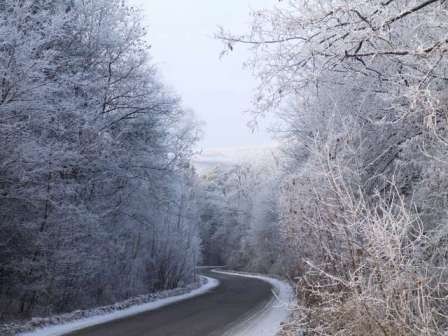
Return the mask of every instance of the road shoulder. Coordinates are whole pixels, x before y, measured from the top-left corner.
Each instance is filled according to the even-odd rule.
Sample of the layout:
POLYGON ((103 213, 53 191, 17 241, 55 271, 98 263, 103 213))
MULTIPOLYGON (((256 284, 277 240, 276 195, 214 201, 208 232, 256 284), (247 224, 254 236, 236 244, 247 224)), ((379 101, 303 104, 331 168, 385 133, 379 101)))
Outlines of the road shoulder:
POLYGON ((237 324, 230 327, 223 336, 275 336, 282 330, 282 324, 290 318, 291 308, 295 302, 293 289, 287 282, 267 276, 246 273, 218 270, 213 270, 214 273, 231 275, 257 279, 267 282, 272 286, 274 294, 273 299, 258 309, 254 311, 237 324))
POLYGON ((57 324, 51 323, 51 318, 48 319, 51 325, 45 326, 36 330, 19 333, 18 336, 59 336, 82 329, 139 314, 145 312, 156 310, 162 307, 202 295, 219 286, 219 281, 213 278, 202 276, 205 281, 200 287, 192 289, 184 289, 162 292, 161 294, 166 295, 172 293, 172 296, 157 298, 148 302, 136 304, 120 310, 120 303, 111 306, 95 309, 86 313, 89 317, 74 320, 62 321, 57 324), (108 310, 110 307, 112 311, 104 313, 104 310, 108 310))

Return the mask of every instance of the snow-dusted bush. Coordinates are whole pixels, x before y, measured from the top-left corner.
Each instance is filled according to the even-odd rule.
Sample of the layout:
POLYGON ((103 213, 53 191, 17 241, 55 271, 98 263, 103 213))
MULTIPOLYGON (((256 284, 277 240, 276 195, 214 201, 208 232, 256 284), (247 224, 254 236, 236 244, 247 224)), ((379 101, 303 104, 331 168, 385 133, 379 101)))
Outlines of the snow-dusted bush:
POLYGON ((314 335, 413 335, 442 335, 447 326, 447 320, 444 313, 448 307, 446 279, 447 264, 445 260, 441 262, 440 257, 446 249, 436 240, 442 231, 438 228, 430 231, 425 229, 417 213, 400 195, 393 184, 386 194, 378 193, 372 197, 366 197, 360 188, 352 188, 345 181, 346 177, 341 174, 341 169, 328 170, 327 166, 320 170, 313 184, 309 184, 309 176, 294 176, 285 189, 283 196, 283 229, 298 263, 296 270, 297 288, 299 294, 298 325, 314 335), (304 193, 303 188, 310 188, 304 193))

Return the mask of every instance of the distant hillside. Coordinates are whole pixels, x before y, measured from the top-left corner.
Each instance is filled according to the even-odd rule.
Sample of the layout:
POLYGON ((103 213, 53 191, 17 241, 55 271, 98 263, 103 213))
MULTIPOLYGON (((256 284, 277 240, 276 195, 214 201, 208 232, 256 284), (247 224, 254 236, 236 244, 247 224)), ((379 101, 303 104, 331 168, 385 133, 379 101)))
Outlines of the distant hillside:
POLYGON ((206 172, 215 168, 223 166, 249 162, 255 165, 261 164, 267 161, 274 160, 278 152, 277 146, 273 145, 269 146, 243 147, 215 148, 206 150, 202 153, 195 156, 193 162, 199 172, 206 172))

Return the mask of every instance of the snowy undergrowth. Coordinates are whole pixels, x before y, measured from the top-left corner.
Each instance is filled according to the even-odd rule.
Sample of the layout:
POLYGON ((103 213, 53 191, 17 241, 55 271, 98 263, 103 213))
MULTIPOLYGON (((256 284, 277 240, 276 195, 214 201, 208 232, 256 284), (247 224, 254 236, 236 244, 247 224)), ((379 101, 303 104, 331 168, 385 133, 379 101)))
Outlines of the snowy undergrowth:
POLYGON ((35 318, 24 325, 20 326, 12 324, 3 326, 0 330, 1 335, 37 336, 58 336, 81 329, 148 311, 154 310, 170 304, 201 295, 215 288, 219 285, 219 281, 210 277, 201 276, 201 282, 183 288, 171 290, 140 296, 112 305, 85 311, 77 311, 70 313, 47 318, 35 318))
POLYGON ((272 285, 274 292, 274 298, 266 305, 262 309, 255 312, 241 323, 235 326, 228 331, 224 336, 275 336, 281 331, 283 323, 288 320, 291 314, 291 307, 293 307, 295 302, 295 297, 293 289, 287 282, 263 275, 214 270, 213 272, 218 273, 249 278, 253 278, 262 280, 272 285))

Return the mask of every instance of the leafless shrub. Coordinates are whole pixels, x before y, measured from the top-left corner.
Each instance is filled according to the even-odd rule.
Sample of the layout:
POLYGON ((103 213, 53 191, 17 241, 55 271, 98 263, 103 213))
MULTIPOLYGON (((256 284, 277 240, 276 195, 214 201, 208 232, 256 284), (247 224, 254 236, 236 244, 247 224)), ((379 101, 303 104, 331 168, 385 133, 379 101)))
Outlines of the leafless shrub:
POLYGON ((349 174, 352 182, 354 173, 340 162, 331 162, 325 152, 314 161, 313 173, 295 177, 285 188, 283 203, 283 218, 284 232, 301 263, 303 272, 297 277, 300 301, 298 324, 311 335, 376 335, 380 336, 403 335, 442 335, 448 325, 444 312, 447 308, 446 263, 434 262, 434 256, 443 253, 443 246, 437 246, 434 238, 441 232, 425 230, 417 214, 400 194, 393 181, 389 183, 388 191, 378 192, 372 197, 366 197, 361 188, 346 182, 349 174))

